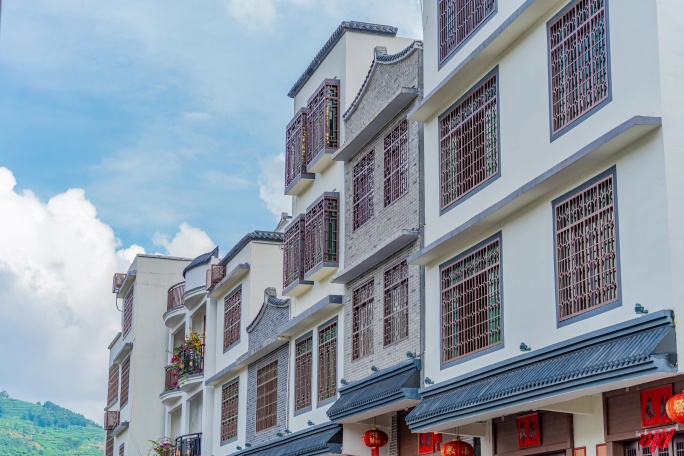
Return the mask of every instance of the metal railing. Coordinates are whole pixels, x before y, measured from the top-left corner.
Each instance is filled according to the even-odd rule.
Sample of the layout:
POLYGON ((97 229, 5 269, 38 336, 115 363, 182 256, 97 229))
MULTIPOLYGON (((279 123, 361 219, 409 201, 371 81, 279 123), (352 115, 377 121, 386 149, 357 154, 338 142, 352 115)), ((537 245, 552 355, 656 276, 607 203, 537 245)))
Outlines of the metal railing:
POLYGON ((172 286, 168 289, 167 302, 167 311, 177 307, 182 306, 183 302, 183 295, 185 291, 185 282, 181 282, 172 286))
POLYGON ((203 372, 204 362, 204 344, 202 344, 199 349, 196 350, 191 348, 187 348, 179 352, 178 356, 179 360, 178 377, 184 377, 190 375, 199 374, 203 372))
POLYGON ((166 366, 165 371, 165 382, 164 391, 172 390, 178 388, 178 368, 171 366, 166 366))
POLYGON ((175 456, 201 456, 201 439, 202 433, 196 433, 194 434, 189 434, 181 436, 176 439, 175 452, 175 456))

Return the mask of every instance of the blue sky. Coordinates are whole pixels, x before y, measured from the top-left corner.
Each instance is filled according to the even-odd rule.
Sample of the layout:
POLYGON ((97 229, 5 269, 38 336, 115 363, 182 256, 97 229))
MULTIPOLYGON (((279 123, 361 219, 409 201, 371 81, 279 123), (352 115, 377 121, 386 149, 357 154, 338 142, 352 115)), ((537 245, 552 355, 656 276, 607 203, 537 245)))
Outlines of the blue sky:
POLYGON ((224 253, 248 230, 275 228, 278 214, 291 206, 282 194, 284 129, 293 114, 292 102, 285 94, 342 20, 357 20, 398 26, 400 36, 421 38, 420 0, 207 0, 195 2, 148 0, 109 2, 82 0, 2 0, 0 31, 0 312, 3 324, 0 345, 18 347, 5 355, 4 365, 15 368, 0 370, 0 388, 19 398, 34 401, 52 400, 99 421, 106 393, 107 346, 121 324, 109 289, 113 272, 125 271, 133 254, 140 252, 193 256, 219 245, 224 253))

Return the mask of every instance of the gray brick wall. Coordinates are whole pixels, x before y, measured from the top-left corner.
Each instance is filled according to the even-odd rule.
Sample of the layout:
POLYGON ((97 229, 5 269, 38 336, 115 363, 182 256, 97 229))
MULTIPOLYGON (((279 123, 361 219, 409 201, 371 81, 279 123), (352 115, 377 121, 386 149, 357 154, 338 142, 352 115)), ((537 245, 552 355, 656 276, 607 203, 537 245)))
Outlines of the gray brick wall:
POLYGON ((248 350, 250 354, 262 347, 265 343, 269 342, 276 337, 277 329, 289 320, 289 300, 281 301, 277 299, 275 305, 268 302, 264 304, 260 312, 250 324, 254 326, 248 336, 248 350))

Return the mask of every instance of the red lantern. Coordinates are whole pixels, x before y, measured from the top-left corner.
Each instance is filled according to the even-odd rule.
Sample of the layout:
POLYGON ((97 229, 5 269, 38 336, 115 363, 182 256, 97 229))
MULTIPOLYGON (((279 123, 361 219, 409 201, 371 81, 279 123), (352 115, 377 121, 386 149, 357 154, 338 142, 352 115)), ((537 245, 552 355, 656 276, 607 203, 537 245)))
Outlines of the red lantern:
POLYGON ((666 413, 671 419, 677 423, 684 424, 684 393, 680 393, 671 397, 666 404, 666 413))
POLYGON ((441 452, 442 456, 474 456, 474 449, 471 445, 466 442, 456 439, 442 445, 441 452))
POLYGON ((371 448, 371 456, 379 456, 379 448, 385 446, 388 442, 388 436, 386 433, 375 428, 374 428, 362 434, 362 441, 366 446, 371 448))

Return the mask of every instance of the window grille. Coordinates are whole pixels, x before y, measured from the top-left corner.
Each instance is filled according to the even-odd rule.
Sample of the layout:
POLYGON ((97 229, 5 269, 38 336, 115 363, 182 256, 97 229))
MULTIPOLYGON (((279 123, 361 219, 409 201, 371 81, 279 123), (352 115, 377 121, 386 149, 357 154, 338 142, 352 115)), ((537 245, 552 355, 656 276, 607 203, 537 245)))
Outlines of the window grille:
POLYGON ((238 416, 239 380, 222 386, 221 426, 221 443, 237 437, 238 416))
POLYGON ((354 360, 373 353, 373 313, 374 291, 374 280, 371 280, 355 289, 352 294, 353 307, 352 312, 352 359, 354 360))
POLYGON ((124 456, 125 454, 125 443, 122 443, 119 448, 119 456, 124 456))
POLYGON ((114 456, 114 436, 113 436, 111 431, 106 431, 106 435, 105 456, 114 456))
POLYGON ((241 307, 241 289, 239 289, 224 299, 224 336, 223 347, 224 351, 240 340, 241 307))
POLYGON ((397 199, 408 191, 408 122, 404 118, 384 139, 384 203, 385 207, 391 204, 397 199))
POLYGON ((120 408, 122 408, 128 403, 129 389, 130 363, 131 358, 129 355, 121 365, 121 387, 120 404, 120 408))
POLYGON ((496 11, 496 0, 439 0, 438 8, 439 12, 439 63, 444 62, 449 55, 474 32, 490 16, 496 11))
POLYGON ((441 270, 442 340, 442 362, 446 363, 495 345, 502 342, 501 317, 500 243, 498 238, 473 252, 457 257, 455 261, 441 270))
POLYGON ((120 366, 116 364, 113 364, 109 367, 107 404, 111 404, 117 397, 119 386, 119 372, 120 366))
POLYGON ((302 173, 306 173, 306 139, 308 110, 304 107, 291 121, 286 130, 285 178, 285 188, 301 177, 302 173))
POLYGON ((389 345, 395 343, 408 337, 409 326, 408 301, 408 266, 405 260, 384 272, 384 345, 389 345))
POLYGON ((311 335, 296 343, 295 350, 295 403, 294 410, 298 411, 311 406, 311 392, 312 370, 312 342, 313 338, 311 335))
POLYGON ((373 217, 374 211, 374 150, 371 150, 353 166, 353 226, 354 230, 360 227, 373 217))
POLYGON ((548 37, 549 41, 552 115, 552 133, 556 134, 603 101, 609 98, 609 86, 608 43, 605 0, 578 0, 549 26, 548 37))
POLYGON ((124 300, 123 313, 123 324, 122 337, 125 337, 132 328, 133 310, 133 301, 134 287, 132 287, 126 295, 124 300))
POLYGON ((306 149, 306 166, 310 165, 319 154, 327 149, 337 149, 339 141, 339 81, 333 80, 326 80, 308 102, 307 132, 306 149))
POLYGON ((610 174, 590 186, 555 204, 554 210, 555 214, 556 256, 557 265, 558 317, 561 321, 598 307, 614 302, 619 299, 618 286, 618 260, 614 184, 614 175, 610 174))
POLYGON ((499 170, 498 119, 498 97, 497 76, 494 74, 489 77, 440 119, 440 161, 441 209, 445 209, 477 188, 497 174, 499 170))
POLYGON ((226 265, 217 264, 213 265, 210 265, 206 272, 206 288, 210 289, 220 282, 226 275, 226 265))
POLYGON ((337 196, 324 196, 306 213, 305 232, 304 271, 305 273, 310 271, 320 264, 326 262, 338 263, 338 207, 339 201, 337 196))
POLYGON ((319 340, 318 347, 318 403, 336 396, 337 364, 337 322, 335 321, 318 330, 318 336, 319 340))
POLYGON ((298 280, 302 280, 304 272, 303 267, 303 251, 305 243, 305 218, 302 216, 297 216, 284 232, 283 251, 283 289, 287 287, 298 280))
POLYGON ((278 362, 276 360, 257 370, 257 388, 256 421, 256 433, 276 426, 277 422, 277 394, 278 372, 278 362))

